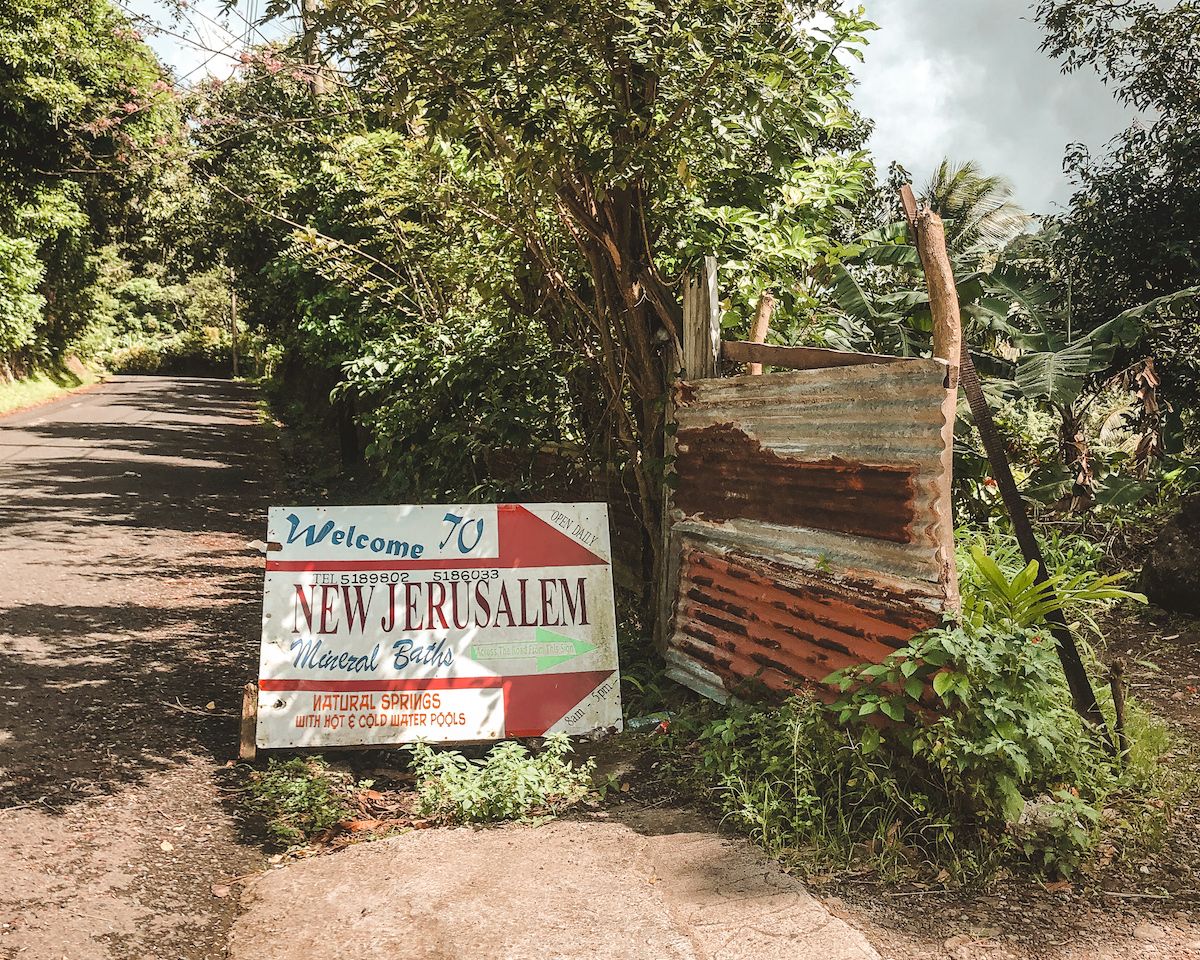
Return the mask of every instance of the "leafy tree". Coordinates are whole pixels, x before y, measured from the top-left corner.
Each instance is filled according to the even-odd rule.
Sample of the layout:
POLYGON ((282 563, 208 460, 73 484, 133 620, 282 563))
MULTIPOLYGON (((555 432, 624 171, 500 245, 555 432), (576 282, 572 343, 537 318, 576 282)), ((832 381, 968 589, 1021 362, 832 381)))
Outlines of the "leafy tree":
POLYGON ((7 357, 30 342, 44 306, 44 300, 37 292, 45 266, 38 260, 36 243, 28 239, 10 237, 0 234, 0 357, 7 357))
POLYGON ((36 273, 41 315, 34 323, 10 327, 0 347, 6 361, 56 362, 97 318, 96 249, 107 240, 143 235, 154 205, 152 197, 181 146, 179 116, 158 63, 124 16, 107 0, 0 0, 0 242, 34 252, 39 265, 7 276, 0 295, 32 309, 26 281, 36 273))
POLYGON ((993 256, 1026 229, 1032 218, 1012 198, 1012 183, 1004 177, 984 175, 973 160, 954 165, 947 158, 943 160, 923 190, 924 199, 946 224, 948 248, 959 255, 993 256))
POLYGON ((552 346, 545 333, 543 297, 528 281, 521 247, 511 236, 448 196, 448 184, 477 174, 451 144, 377 124, 354 91, 313 104, 303 68, 286 66, 284 49, 264 48, 247 54, 247 66, 236 81, 209 84, 198 91, 192 108, 204 200, 196 209, 213 222, 191 254, 197 262, 223 262, 233 268, 245 301, 244 319, 267 332, 283 349, 275 370, 281 393, 343 435, 346 459, 355 459, 360 441, 348 415, 367 431, 365 450, 401 499, 519 496, 489 467, 497 451, 534 450, 543 442, 575 438, 565 382, 578 365, 569 351, 552 346))
MULTIPOLYGON (((1072 312, 1075 329, 1088 330, 1118 313, 1151 299, 1200 284, 1200 48, 1200 6, 1193 2, 1156 3, 1149 0, 1042 0, 1035 13, 1047 34, 1042 48, 1061 61, 1064 72, 1093 68, 1120 101, 1142 115, 1095 156, 1079 143, 1069 148, 1064 165, 1079 185, 1062 224, 1067 269, 1072 277, 1072 312)), ((1155 326, 1145 346, 1158 360, 1164 391, 1179 404, 1188 404, 1200 384, 1198 315, 1194 305, 1181 322, 1155 326)))
MULTIPOLYGON (((1033 220, 1011 200, 1011 187, 1003 178, 984 176, 974 163, 954 165, 944 160, 925 190, 924 200, 947 217, 949 246, 967 338, 992 400, 1046 409, 1058 422, 1056 442, 1027 463, 1031 493, 1076 507, 1090 506, 1097 495, 1110 503, 1138 497, 1144 489, 1095 461, 1084 431, 1085 413, 1118 374, 1129 369, 1130 358, 1158 323, 1168 323, 1195 300, 1196 289, 1174 292, 1107 316, 1103 322, 1083 328, 1072 317, 1071 280, 1061 256, 1062 234, 1058 225, 1031 235, 1020 232, 1033 220), (1103 472, 1109 482, 1101 489, 1098 481, 1103 472)), ((906 354, 928 349, 929 309, 920 263, 902 222, 869 232, 848 249, 848 263, 834 265, 829 272, 832 293, 843 310, 872 328, 877 346, 906 354)), ((988 466, 964 444, 956 471, 961 481, 978 482, 991 475, 988 466)), ((1144 473, 1146 455, 1161 452, 1161 442, 1148 440, 1139 446, 1138 472, 1144 473)), ((1141 423, 1147 439, 1162 432, 1160 421, 1141 423)), ((1134 389, 1145 387, 1145 370, 1128 377, 1134 389)))
POLYGON ((841 54, 858 52, 867 22, 832 3, 783 4, 745 0, 681 0, 667 4, 554 0, 534 2, 429 2, 399 14, 385 5, 334 0, 323 23, 351 83, 370 94, 393 128, 432 137, 455 159, 445 172, 456 203, 519 243, 525 278, 546 300, 549 337, 572 347, 588 374, 576 396, 594 394, 601 421, 588 423, 589 436, 616 442, 612 457, 627 477, 645 529, 646 581, 657 582, 665 375, 657 344, 680 336, 679 275, 702 254, 719 250, 741 298, 770 281, 786 289, 831 247, 830 233, 862 190, 868 161, 858 150, 867 129, 849 107, 850 76, 841 54))

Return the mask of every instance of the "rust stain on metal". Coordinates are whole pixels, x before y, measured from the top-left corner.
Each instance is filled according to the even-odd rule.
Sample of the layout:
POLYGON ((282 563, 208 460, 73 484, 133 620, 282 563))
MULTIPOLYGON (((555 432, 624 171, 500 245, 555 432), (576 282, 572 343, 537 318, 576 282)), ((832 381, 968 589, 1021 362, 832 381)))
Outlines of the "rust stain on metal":
POLYGON ((944 474, 945 363, 927 360, 902 360, 791 373, 685 381, 675 389, 676 459, 669 561, 675 588, 674 619, 666 650, 669 674, 709 696, 780 697, 802 685, 831 697, 820 684, 831 672, 850 665, 881 660, 920 631, 938 624, 955 599, 949 486, 944 474))
POLYGON ((781 456, 731 424, 716 424, 697 430, 681 430, 677 436, 675 505, 685 513, 716 521, 739 518, 782 524, 795 524, 909 543, 914 512, 913 467, 856 463, 833 457, 822 460, 805 460, 781 456))
POLYGON ((779 695, 822 680, 835 670, 867 661, 877 662, 902 645, 917 631, 936 625, 941 616, 912 603, 906 596, 881 590, 870 583, 840 582, 739 554, 723 554, 692 546, 682 558, 676 625, 678 648, 719 677, 729 693, 752 681, 779 695))

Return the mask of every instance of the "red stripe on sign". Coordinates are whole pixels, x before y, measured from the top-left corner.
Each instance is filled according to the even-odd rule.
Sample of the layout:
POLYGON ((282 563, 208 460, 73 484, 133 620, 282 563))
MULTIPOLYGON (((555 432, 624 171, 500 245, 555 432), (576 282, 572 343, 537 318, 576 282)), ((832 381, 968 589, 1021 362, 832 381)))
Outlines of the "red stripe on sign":
POLYGON ((504 677, 505 737, 543 736, 549 728, 559 721, 607 679, 614 676, 615 670, 504 677))
POLYGON ((266 566, 268 571, 335 571, 414 570, 494 568, 512 569, 546 567, 606 565, 607 562, 522 506, 513 504, 497 505, 497 531, 500 555, 496 558, 363 560, 275 560, 268 558, 266 566))
POLYGON ((403 690, 480 689, 498 688, 504 685, 504 678, 497 676, 483 676, 481 677, 393 679, 389 680, 319 680, 297 679, 263 679, 259 681, 259 689, 265 691, 338 691, 357 692, 403 690))

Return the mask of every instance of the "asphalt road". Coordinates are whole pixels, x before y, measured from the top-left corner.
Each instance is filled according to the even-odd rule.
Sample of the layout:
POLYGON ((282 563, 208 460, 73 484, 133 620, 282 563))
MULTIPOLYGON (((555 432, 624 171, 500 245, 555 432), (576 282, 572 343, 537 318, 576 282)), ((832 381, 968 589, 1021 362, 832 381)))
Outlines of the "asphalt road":
POLYGON ((205 957, 222 955, 235 898, 214 898, 210 888, 262 859, 258 849, 241 842, 236 814, 222 792, 224 765, 235 753, 241 685, 256 674, 262 556, 247 544, 263 535, 274 466, 273 447, 249 387, 215 380, 118 377, 96 387, 0 420, 0 877, 16 879, 0 886, 0 957, 205 957))

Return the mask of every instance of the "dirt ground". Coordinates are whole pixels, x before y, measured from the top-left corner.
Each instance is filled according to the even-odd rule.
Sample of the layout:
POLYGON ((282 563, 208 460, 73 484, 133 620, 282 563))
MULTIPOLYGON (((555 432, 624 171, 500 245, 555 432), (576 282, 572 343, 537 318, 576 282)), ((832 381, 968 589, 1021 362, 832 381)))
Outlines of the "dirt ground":
MULTIPOLYGON (((246 777, 233 763, 241 685, 256 671, 262 560, 258 548, 266 505, 279 496, 284 469, 249 387, 204 380, 117 378, 101 387, 0 421, 0 879, 0 959, 244 958, 552 958, 917 958, 1200 958, 1198 797, 1183 798, 1163 856, 1071 886, 1010 880, 974 896, 836 880, 804 888, 748 845, 668 800, 630 797, 595 814, 537 827, 416 830, 307 857, 270 858, 257 825, 242 818, 237 799, 246 777)), ((1150 613, 1115 624, 1110 653, 1128 658, 1133 690, 1194 739, 1200 720, 1200 628, 1150 613)))

